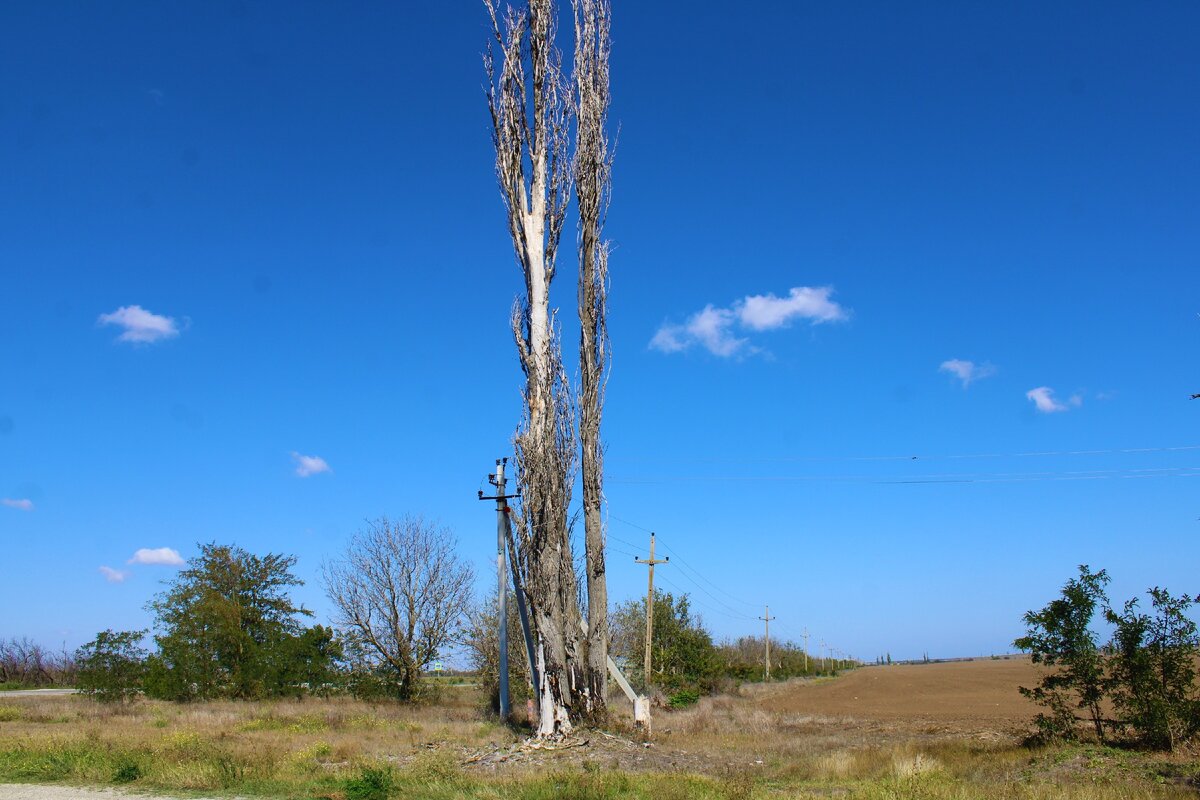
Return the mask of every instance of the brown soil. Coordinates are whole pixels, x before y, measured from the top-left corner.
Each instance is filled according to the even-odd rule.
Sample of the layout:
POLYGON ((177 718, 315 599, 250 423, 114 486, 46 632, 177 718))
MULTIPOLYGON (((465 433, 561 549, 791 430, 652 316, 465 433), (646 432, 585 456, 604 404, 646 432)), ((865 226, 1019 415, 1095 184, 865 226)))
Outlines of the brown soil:
POLYGON ((916 726, 932 723, 1010 728, 1014 725, 1025 727, 1037 711, 1037 707, 1018 693, 1018 686, 1035 686, 1039 679, 1038 669, 1025 657, 1012 657, 1007 659, 866 667, 846 673, 835 680, 790 683, 760 699, 761 706, 773 711, 899 723, 909 722, 916 726))

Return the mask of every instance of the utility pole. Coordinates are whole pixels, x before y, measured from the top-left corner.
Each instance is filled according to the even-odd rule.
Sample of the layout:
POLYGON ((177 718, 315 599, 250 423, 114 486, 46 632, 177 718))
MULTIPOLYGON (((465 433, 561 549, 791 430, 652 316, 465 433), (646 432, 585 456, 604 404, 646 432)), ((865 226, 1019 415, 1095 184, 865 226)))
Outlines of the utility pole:
POLYGON ((769 616, 769 606, 765 606, 765 615, 758 618, 764 621, 765 625, 765 681, 769 683, 770 677, 770 650, 769 627, 769 623, 774 617, 769 616))
POLYGON ((825 660, 826 643, 822 640, 819 644, 819 653, 821 661, 821 670, 823 673, 826 669, 826 658, 825 660))
POLYGON ((803 630, 803 636, 804 646, 803 650, 804 656, 804 671, 806 675, 808 671, 808 652, 807 654, 809 634, 806 626, 803 630))
POLYGON ((654 559, 655 549, 655 535, 652 531, 650 535, 649 559, 639 559, 635 557, 635 562, 648 565, 649 569, 648 580, 648 591, 646 609, 646 629, 644 662, 645 684, 647 691, 651 684, 651 648, 653 628, 654 574, 654 566, 658 564, 669 562, 669 557, 659 560, 654 559))
POLYGON ((480 500, 495 499, 497 514, 497 554, 498 600, 499 682, 499 712, 502 723, 508 720, 509 713, 509 681, 507 627, 507 600, 508 588, 506 576, 506 527, 508 523, 508 512, 507 499, 516 495, 505 495, 506 478, 504 474, 507 458, 496 459, 496 473, 488 475, 489 483, 497 488, 497 495, 488 497, 480 489, 478 496, 480 500))

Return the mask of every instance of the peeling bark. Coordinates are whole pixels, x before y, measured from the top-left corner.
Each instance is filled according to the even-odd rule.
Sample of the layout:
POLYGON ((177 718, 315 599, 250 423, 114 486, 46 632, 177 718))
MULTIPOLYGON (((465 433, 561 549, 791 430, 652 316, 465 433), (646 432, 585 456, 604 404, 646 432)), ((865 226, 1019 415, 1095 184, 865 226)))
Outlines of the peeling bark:
POLYGON ((609 103, 610 6, 607 0, 573 0, 575 31, 575 68, 576 147, 573 168, 579 220, 578 255, 579 260, 578 309, 580 324, 580 437, 588 620, 586 693, 591 717, 602 717, 606 709, 608 608, 602 510, 603 496, 603 446, 600 432, 610 344, 607 331, 608 243, 602 239, 604 219, 611 193, 611 159, 605 128, 609 103))
POLYGON ((569 152, 570 92, 555 45, 553 0, 531 0, 521 13, 509 7, 502 23, 494 0, 485 0, 493 25, 495 44, 502 56, 498 69, 491 49, 484 58, 489 81, 488 101, 496 153, 496 173, 506 207, 515 254, 525 279, 526 295, 513 309, 512 328, 525 379, 523 423, 515 438, 518 481, 522 494, 521 510, 514 517, 518 545, 514 557, 521 573, 539 647, 541 683, 538 736, 561 735, 570 729, 579 658, 578 609, 567 519, 575 464, 574 406, 562 364, 558 330, 549 306, 549 290, 555 274, 555 259, 571 189, 569 152))

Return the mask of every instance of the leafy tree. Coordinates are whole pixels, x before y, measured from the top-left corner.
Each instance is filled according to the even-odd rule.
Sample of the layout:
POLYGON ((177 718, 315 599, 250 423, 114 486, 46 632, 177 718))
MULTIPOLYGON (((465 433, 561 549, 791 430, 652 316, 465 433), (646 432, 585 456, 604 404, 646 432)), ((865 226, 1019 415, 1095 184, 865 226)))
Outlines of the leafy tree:
POLYGON ((298 635, 285 637, 271 655, 270 661, 272 674, 268 684, 273 687, 272 694, 300 696, 306 693, 325 695, 340 683, 342 677, 336 665, 344 658, 344 646, 332 627, 317 625, 302 630, 298 635))
MULTIPOLYGON (((654 604, 654 620, 652 650, 652 669, 654 673, 647 682, 670 691, 688 688, 710 690, 721 675, 721 665, 718 653, 710 635, 698 617, 692 615, 687 594, 677 597, 656 589, 654 604)), ((618 606, 610 617, 610 648, 614 653, 627 659, 630 664, 641 665, 644 659, 645 645, 646 602, 642 600, 628 601, 618 606)))
MULTIPOLYGON (((741 681, 761 681, 764 677, 765 642, 762 636, 744 636, 732 642, 725 642, 717 647, 723 675, 741 681)), ((813 659, 808 659, 800 646, 792 642, 773 638, 771 642, 772 679, 785 679, 812 673, 818 663, 813 659)))
POLYGON ((76 684, 79 692, 102 702, 115 702, 128 700, 140 693, 146 671, 146 652, 139 644, 148 631, 115 631, 108 629, 97 634, 96 638, 78 649, 75 658, 78 670, 76 684))
POLYGON ((1200 726, 1200 704, 1196 691, 1196 660, 1200 647, 1196 623, 1186 616, 1188 609, 1200 601, 1200 597, 1174 597, 1167 591, 1156 587, 1149 590, 1154 614, 1140 613, 1138 598, 1127 601, 1120 613, 1108 608, 1105 615, 1115 629, 1109 682, 1114 702, 1122 719, 1135 729, 1144 743, 1151 747, 1174 750, 1179 743, 1193 737, 1200 726))
POLYGON ((297 558, 283 554, 254 555, 238 547, 212 543, 201 546, 200 553, 147 607, 155 613, 160 633, 155 637, 160 651, 148 664, 147 691, 157 697, 181 700, 220 697, 256 698, 292 693, 296 679, 330 667, 334 653, 327 633, 305 631, 298 618, 312 613, 292 603, 287 589, 303 584, 291 571, 297 558))
POLYGON ((1105 589, 1110 579, 1104 569, 1092 574, 1087 565, 1079 565, 1079 578, 1070 579, 1064 586, 1059 597, 1039 611, 1029 611, 1024 616, 1027 633, 1013 642, 1017 648, 1031 653, 1033 663, 1057 668, 1043 676, 1039 686, 1032 688, 1020 687, 1021 694, 1048 708, 1048 713, 1039 713, 1035 719, 1043 739, 1074 738, 1075 709, 1086 710, 1099 740, 1104 741, 1104 719, 1100 709, 1105 687, 1103 661, 1097 645, 1097 638, 1090 625, 1098 607, 1107 605, 1105 589))

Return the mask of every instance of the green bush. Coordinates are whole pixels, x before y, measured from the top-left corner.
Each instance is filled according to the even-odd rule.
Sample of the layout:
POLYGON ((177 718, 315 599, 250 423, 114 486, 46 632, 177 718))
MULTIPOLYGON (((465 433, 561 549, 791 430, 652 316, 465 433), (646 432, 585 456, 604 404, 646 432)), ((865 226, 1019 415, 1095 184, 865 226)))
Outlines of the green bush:
POLYGON ((694 704, 698 702, 700 697, 699 691, 692 689, 682 689, 668 697, 668 705, 672 708, 683 708, 694 704))
POLYGON ((130 760, 126 760, 119 763, 115 769, 113 775, 113 783, 129 783, 137 780, 142 777, 142 770, 138 764, 130 760))
POLYGON ((363 767, 357 776, 347 779, 344 784, 344 792, 347 800, 387 800, 395 784, 395 778, 391 769, 384 767, 363 767))
POLYGON ((115 631, 108 629, 97 634, 96 638, 79 649, 75 656, 78 667, 77 687, 79 692, 102 702, 116 702, 129 700, 141 692, 146 673, 146 653, 138 644, 145 635, 146 631, 115 631))

